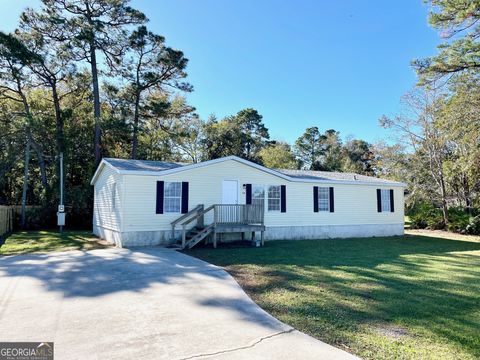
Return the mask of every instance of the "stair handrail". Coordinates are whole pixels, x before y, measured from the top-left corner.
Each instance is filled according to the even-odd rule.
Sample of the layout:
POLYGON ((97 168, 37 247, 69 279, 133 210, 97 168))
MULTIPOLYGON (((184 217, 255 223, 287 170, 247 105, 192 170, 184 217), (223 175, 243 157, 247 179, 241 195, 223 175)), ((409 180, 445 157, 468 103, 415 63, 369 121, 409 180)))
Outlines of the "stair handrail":
POLYGON ((196 206, 196 207, 185 214, 176 219, 172 222, 171 221, 171 226, 173 226, 173 227, 178 223, 186 218, 187 218, 193 214, 203 209, 203 205, 201 204, 199 205, 196 206))
POLYGON ((185 214, 184 214, 172 222, 171 221, 172 233, 172 239, 175 239, 175 228, 177 224, 181 221, 182 221, 196 213, 200 212, 199 211, 203 210, 204 205, 202 204, 200 204, 196 206, 196 207, 185 214))
MULTIPOLYGON (((182 248, 186 247, 185 246, 186 240, 186 235, 187 231, 186 226, 190 223, 195 220, 197 219, 197 224, 200 223, 203 225, 203 218, 204 214, 205 214, 213 209, 214 209, 214 205, 212 205, 205 209, 203 209, 203 205, 201 205, 203 210, 198 211, 198 209, 196 215, 191 217, 180 224, 182 227, 182 248), (199 218, 200 219, 201 217, 201 221, 198 221, 199 218)), ((174 238, 174 226, 172 226, 172 238, 174 238)))
POLYGON ((180 224, 181 226, 188 225, 189 223, 202 216, 206 213, 210 211, 214 208, 215 205, 212 205, 202 211, 198 212, 196 216, 192 217, 184 222, 180 224))

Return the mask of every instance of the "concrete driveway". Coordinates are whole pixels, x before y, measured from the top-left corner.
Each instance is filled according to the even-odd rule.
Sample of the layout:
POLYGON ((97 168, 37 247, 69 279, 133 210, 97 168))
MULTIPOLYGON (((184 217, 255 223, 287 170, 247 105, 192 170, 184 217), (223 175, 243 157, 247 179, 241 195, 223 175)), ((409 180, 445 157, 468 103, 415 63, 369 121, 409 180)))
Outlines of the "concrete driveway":
POLYGON ((131 250, 114 248, 84 252, 79 251, 45 254, 0 257, 0 341, 55 341, 55 358, 60 359, 355 359, 352 355, 307 336, 280 322, 259 308, 243 291, 231 276, 220 268, 171 250, 158 248, 131 250))

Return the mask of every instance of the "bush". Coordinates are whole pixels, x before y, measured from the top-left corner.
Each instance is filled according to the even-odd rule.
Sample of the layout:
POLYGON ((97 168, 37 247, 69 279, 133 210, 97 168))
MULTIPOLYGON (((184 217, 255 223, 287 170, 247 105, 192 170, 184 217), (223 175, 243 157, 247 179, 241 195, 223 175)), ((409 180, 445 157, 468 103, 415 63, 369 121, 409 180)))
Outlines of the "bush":
POLYGON ((441 210, 428 203, 419 203, 407 209, 407 214, 410 218, 411 224, 411 229, 443 229, 444 227, 442 212, 441 210))
POLYGON ((466 209, 459 207, 453 207, 448 209, 448 217, 449 223, 448 221, 447 229, 454 232, 465 233, 467 232, 467 227, 470 223, 471 216, 466 209))
MULTIPOLYGON (((410 227, 413 229, 426 229, 424 228, 435 230, 445 228, 441 209, 434 206, 428 203, 418 203, 406 209, 406 215, 409 216, 411 223, 410 227)), ((452 207, 448 209, 448 223, 446 227, 448 231, 456 232, 466 234, 480 235, 480 214, 479 209, 470 209, 470 211, 461 207, 452 207)))
POLYGON ((469 222, 469 223, 466 227, 466 232, 469 234, 476 235, 480 235, 480 215, 476 215, 478 216, 470 217, 469 222))

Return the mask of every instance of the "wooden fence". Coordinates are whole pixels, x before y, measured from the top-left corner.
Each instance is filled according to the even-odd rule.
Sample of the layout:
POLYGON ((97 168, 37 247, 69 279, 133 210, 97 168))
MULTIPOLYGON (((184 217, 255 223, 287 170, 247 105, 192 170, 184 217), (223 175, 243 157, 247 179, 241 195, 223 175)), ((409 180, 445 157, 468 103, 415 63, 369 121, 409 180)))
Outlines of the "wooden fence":
POLYGON ((1 237, 7 233, 11 232, 13 229, 15 211, 14 207, 8 206, 0 206, 0 237, 1 237))

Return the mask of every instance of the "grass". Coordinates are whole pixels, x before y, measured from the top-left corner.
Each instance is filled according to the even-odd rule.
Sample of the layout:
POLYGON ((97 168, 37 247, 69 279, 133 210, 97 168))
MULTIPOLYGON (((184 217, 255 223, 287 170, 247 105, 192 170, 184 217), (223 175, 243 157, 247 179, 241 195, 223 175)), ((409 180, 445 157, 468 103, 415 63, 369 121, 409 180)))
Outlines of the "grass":
POLYGON ((439 238, 407 235, 403 237, 308 241, 282 241, 268 242, 264 248, 200 248, 191 250, 186 253, 226 268, 259 305, 282 321, 321 340, 367 359, 480 359, 480 243, 439 238))
POLYGON ((411 227, 411 220, 409 216, 406 216, 404 217, 405 229, 410 229, 411 227))
POLYGON ((79 250, 88 250, 107 247, 102 243, 88 231, 65 231, 61 234, 57 231, 23 231, 11 234, 0 248, 0 255, 14 255, 30 253, 42 253, 56 251, 79 250))

